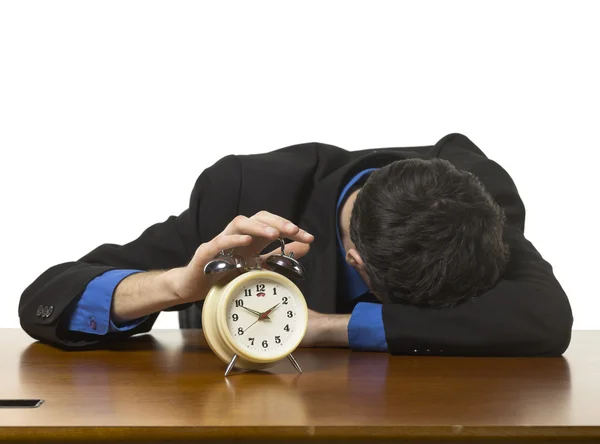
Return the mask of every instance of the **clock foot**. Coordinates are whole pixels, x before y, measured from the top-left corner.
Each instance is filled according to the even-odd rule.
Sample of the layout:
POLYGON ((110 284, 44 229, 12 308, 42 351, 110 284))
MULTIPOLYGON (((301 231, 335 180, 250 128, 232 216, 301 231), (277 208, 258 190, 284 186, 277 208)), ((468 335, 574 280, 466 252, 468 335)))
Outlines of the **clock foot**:
POLYGON ((303 372, 297 361, 295 359, 292 354, 288 354, 288 359, 299 373, 303 373, 303 372))
POLYGON ((231 371, 235 365, 236 361, 237 363, 238 356, 239 355, 235 354, 228 365, 225 371, 224 376, 228 376, 231 371))

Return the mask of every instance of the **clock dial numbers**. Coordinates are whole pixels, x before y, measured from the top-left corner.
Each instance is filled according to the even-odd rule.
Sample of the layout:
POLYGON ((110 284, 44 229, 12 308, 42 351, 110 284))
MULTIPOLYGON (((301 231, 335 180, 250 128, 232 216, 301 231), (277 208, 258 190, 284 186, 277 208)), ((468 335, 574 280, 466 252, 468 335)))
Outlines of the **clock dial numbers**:
POLYGON ((263 278, 249 281, 232 296, 227 306, 227 328, 236 346, 252 354, 266 358, 277 357, 290 351, 298 341, 298 335, 302 334, 303 326, 297 312, 299 308, 304 313, 302 306, 298 307, 295 294, 283 285, 276 281, 263 278))

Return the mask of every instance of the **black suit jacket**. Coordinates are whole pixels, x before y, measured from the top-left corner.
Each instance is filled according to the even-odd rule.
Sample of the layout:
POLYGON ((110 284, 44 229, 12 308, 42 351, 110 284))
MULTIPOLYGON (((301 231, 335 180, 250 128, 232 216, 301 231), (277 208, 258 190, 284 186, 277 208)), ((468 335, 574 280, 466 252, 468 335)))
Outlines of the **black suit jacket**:
MULTIPOLYGON (((479 297, 452 308, 434 309, 398 304, 384 304, 382 314, 389 351, 398 354, 479 355, 561 355, 569 344, 572 324, 570 305, 550 266, 524 236, 525 209, 513 181, 503 168, 491 160, 465 136, 451 133, 432 146, 374 149, 351 152, 331 145, 310 143, 292 146, 265 154, 229 156, 222 159, 199 176, 192 191, 188 209, 148 228, 136 240, 124 245, 104 244, 78 260, 57 265, 47 270, 23 292, 19 307, 21 326, 34 338, 63 347, 76 347, 97 344, 150 330, 157 316, 153 315, 134 330, 99 336, 70 332, 66 327, 69 316, 88 283, 106 271, 114 269, 167 269, 187 265, 199 244, 213 238, 238 214, 250 216, 263 209, 290 219, 316 236, 311 251, 302 259, 308 278, 299 284, 311 309, 324 313, 340 312, 337 280, 339 265, 335 232, 335 204, 342 185, 355 173, 368 167, 379 167, 397 159, 438 157, 449 160, 457 167, 474 173, 506 213, 508 224, 504 235, 511 248, 511 258, 503 277, 494 288, 479 297)), ((172 308, 179 310, 189 308, 189 304, 172 308)))

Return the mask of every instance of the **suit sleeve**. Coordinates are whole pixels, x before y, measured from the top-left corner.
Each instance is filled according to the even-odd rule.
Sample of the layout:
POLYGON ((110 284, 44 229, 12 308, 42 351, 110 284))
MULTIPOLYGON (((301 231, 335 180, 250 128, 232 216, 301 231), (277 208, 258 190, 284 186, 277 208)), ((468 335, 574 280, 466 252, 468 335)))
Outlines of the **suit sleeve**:
MULTIPOLYGON (((69 330, 69 322, 77 304, 89 283, 96 278, 111 270, 126 269, 146 271, 170 269, 187 265, 197 248, 211 233, 200 234, 200 222, 207 200, 207 196, 211 195, 211 189, 220 189, 218 181, 222 181, 230 175, 230 165, 238 166, 238 160, 232 160, 233 156, 228 156, 202 173, 196 182, 190 198, 190 206, 178 216, 170 216, 164 221, 150 226, 136 239, 124 245, 110 244, 103 244, 76 261, 59 264, 48 269, 24 290, 19 303, 19 315, 22 328, 35 339, 64 348, 74 348, 97 345, 109 341, 119 340, 132 335, 150 331, 159 313, 148 316, 141 324, 130 330, 110 332, 103 336, 69 330)), ((186 308, 192 304, 182 304, 168 310, 178 310, 186 308)), ((216 196, 221 199, 225 196, 216 196)))
POLYGON ((452 308, 434 309, 402 305, 384 304, 382 313, 389 350, 395 354, 444 355, 521 356, 557 356, 562 354, 569 345, 573 318, 568 299, 553 273, 551 266, 524 236, 525 209, 513 181, 503 168, 488 158, 468 139, 461 135, 450 135, 440 141, 439 157, 447 159, 459 168, 470 171, 478 177, 492 196, 504 210, 507 218, 505 237, 511 252, 511 257, 504 274, 495 287, 478 297, 452 308))

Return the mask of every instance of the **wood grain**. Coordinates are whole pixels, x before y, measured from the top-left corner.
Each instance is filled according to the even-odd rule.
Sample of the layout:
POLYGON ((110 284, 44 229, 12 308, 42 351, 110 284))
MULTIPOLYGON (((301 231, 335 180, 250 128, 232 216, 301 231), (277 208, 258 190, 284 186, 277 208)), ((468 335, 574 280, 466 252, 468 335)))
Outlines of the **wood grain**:
POLYGON ((0 333, 0 398, 43 398, 46 402, 38 409, 0 409, 0 440, 66 441, 136 440, 177 442, 201 439, 307 439, 311 440, 350 439, 384 440, 401 438, 417 440, 540 439, 565 440, 600 439, 600 332, 574 332, 572 344, 564 358, 469 358, 392 356, 382 353, 363 353, 332 349, 298 350, 294 353, 306 373, 299 376, 286 360, 265 372, 244 372, 223 378, 224 364, 209 351, 200 330, 157 330, 151 335, 140 336, 102 350, 69 352, 34 342, 19 329, 2 329, 0 333))

